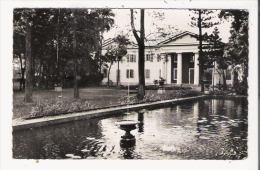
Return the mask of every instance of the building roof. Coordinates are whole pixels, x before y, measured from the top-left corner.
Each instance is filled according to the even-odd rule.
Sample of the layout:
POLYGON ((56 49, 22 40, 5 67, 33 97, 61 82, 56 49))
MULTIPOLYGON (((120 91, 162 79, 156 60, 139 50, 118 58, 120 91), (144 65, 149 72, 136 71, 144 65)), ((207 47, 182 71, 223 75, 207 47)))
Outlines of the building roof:
MULTIPOLYGON (((165 45, 170 42, 173 42, 187 35, 191 35, 190 36, 195 38, 195 37, 199 35, 188 31, 183 31, 185 32, 182 32, 172 37, 162 41, 158 43, 154 42, 145 42, 145 46, 148 47, 156 47, 160 46, 165 45)), ((111 38, 110 38, 106 40, 105 40, 103 44, 103 47, 105 47, 110 44, 114 42, 115 41, 111 38)), ((135 43, 133 42, 129 45, 133 48, 138 48, 138 45, 135 43)), ((197 43, 192 42, 194 43, 182 43, 182 45, 198 45, 198 41, 197 43)), ((209 44, 206 42, 202 43, 205 44, 209 44)), ((223 44, 225 44, 224 42, 223 44)))
POLYGON ((158 45, 162 45, 167 43, 170 42, 177 40, 177 39, 182 37, 186 35, 190 35, 196 37, 194 36, 199 36, 196 34, 188 31, 184 31, 186 32, 183 32, 174 36, 163 41, 157 44, 158 45))

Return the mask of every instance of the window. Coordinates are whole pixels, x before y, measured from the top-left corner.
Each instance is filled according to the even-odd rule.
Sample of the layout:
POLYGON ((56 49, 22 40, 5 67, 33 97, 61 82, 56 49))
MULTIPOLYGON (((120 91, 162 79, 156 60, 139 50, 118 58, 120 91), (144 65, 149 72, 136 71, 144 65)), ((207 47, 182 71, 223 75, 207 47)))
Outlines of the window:
POLYGON ((176 80, 177 80, 177 68, 174 68, 174 72, 173 79, 176 80))
POLYGON ((145 69, 145 78, 150 78, 150 69, 145 69))
POLYGON ((127 55, 127 62, 136 62, 136 55, 134 54, 131 54, 127 55))
POLYGON ((136 62, 136 55, 132 54, 130 56, 130 62, 136 62))
POLYGON ((154 62, 153 61, 153 55, 149 54, 146 54, 146 61, 154 62))
POLYGON ((159 77, 163 76, 161 74, 161 69, 159 69, 159 77))
POLYGON ((132 69, 127 69, 126 76, 128 78, 134 78, 134 70, 132 69))
POLYGON ((227 69, 229 70, 226 70, 226 80, 231 80, 231 70, 227 69))

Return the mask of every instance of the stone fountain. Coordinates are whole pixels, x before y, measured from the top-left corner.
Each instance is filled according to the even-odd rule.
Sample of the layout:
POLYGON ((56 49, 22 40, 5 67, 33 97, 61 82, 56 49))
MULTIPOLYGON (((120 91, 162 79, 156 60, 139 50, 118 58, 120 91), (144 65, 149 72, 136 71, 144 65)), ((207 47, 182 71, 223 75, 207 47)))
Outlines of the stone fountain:
POLYGON ((115 123, 120 126, 118 127, 126 132, 125 133, 122 137, 121 135, 120 146, 123 148, 129 148, 135 145, 136 141, 135 136, 130 133, 130 131, 134 130, 135 128, 136 130, 136 125, 140 123, 139 121, 129 120, 123 120, 115 123))

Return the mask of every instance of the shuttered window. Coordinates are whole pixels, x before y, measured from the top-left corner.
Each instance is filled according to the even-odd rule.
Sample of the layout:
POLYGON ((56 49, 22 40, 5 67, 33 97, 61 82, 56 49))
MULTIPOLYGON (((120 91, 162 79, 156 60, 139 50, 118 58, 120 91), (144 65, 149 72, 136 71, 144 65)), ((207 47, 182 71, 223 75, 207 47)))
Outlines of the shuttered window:
POLYGON ((126 73, 126 77, 129 78, 134 78, 134 70, 132 69, 127 69, 126 73))
POLYGON ((150 61, 151 55, 150 54, 146 54, 146 61, 150 61))
POLYGON ((136 55, 132 54, 130 56, 130 62, 136 62, 136 55))
POLYGON ((136 55, 134 54, 128 54, 127 57, 127 62, 136 62, 136 55))
POLYGON ((150 78, 150 69, 145 69, 145 78, 150 78))
POLYGON ((153 62, 153 58, 154 54, 146 54, 146 61, 148 61, 153 62))

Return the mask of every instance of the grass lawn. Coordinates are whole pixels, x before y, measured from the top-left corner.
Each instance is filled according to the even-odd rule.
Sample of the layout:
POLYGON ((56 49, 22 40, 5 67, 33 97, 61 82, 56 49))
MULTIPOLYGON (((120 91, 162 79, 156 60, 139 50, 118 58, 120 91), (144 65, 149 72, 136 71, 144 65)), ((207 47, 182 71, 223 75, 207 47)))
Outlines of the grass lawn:
MULTIPOLYGON (((127 95, 127 90, 113 87, 89 87, 85 88, 80 88, 79 93, 81 99, 73 99, 73 88, 64 89, 60 92, 52 90, 33 90, 33 103, 26 104, 23 102, 24 96, 24 92, 18 91, 14 91, 13 96, 13 119, 20 118, 32 117, 37 116, 48 115, 52 115, 69 112, 74 112, 84 110, 94 109, 112 106, 119 105, 125 105, 128 103, 149 102, 152 101, 170 99, 176 98, 184 96, 183 90, 166 90, 166 94, 157 94, 157 90, 146 90, 146 98, 142 101, 138 101, 134 94, 127 95)), ((199 95, 199 93, 194 92, 189 96, 199 95)))

